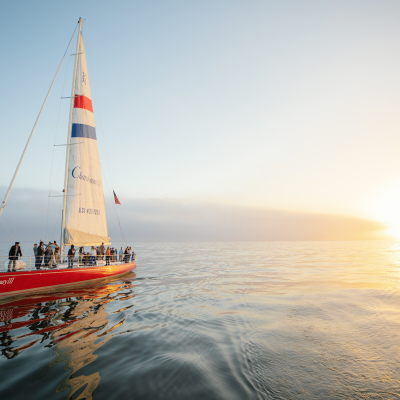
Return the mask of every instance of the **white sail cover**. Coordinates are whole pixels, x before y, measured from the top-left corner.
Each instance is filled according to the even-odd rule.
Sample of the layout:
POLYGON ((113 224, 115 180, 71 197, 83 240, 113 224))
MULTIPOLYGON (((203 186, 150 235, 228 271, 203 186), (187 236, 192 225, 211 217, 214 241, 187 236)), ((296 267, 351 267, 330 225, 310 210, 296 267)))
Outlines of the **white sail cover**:
POLYGON ((90 87, 82 36, 79 32, 76 76, 74 84, 74 97, 72 115, 72 121, 69 152, 65 222, 64 243, 78 245, 98 245, 102 243, 109 244, 110 240, 108 234, 103 189, 94 116, 93 112, 90 87))

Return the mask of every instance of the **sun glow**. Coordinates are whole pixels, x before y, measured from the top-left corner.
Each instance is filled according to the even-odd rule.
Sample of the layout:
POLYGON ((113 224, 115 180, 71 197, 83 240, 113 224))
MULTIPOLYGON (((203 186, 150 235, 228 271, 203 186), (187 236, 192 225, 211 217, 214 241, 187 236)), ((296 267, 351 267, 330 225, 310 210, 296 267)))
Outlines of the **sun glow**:
POLYGON ((369 208, 373 218, 386 224, 388 228, 385 233, 396 238, 400 238, 400 180, 383 188, 372 200, 369 208))

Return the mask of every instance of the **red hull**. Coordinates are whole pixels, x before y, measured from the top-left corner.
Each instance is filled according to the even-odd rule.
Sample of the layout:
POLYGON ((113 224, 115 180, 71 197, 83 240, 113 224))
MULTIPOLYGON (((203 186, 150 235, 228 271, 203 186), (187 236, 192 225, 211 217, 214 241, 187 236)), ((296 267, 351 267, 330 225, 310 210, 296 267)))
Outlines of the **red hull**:
POLYGON ((0 297, 10 296, 55 288, 66 287, 83 283, 114 277, 125 274, 136 268, 136 262, 131 263, 99 267, 79 268, 52 270, 25 271, 4 273, 0 274, 0 297))

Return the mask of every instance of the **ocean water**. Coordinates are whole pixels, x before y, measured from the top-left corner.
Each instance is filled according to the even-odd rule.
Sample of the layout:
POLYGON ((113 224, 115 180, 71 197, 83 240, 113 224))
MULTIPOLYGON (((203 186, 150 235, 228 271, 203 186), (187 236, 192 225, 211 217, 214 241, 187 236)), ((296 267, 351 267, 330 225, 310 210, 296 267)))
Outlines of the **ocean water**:
POLYGON ((400 241, 345 241, 338 242, 191 243, 136 243, 133 247, 137 255, 137 268, 132 275, 105 283, 28 297, 12 302, 2 301, 0 305, 0 399, 7 399, 338 399, 400 399, 400 241))

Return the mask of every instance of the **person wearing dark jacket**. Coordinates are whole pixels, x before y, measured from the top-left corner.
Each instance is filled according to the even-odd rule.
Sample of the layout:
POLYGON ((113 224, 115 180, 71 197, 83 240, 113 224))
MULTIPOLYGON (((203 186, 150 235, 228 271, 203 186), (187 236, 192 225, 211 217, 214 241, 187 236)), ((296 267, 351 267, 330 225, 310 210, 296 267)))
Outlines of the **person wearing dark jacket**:
POLYGON ((37 249, 37 254, 35 260, 35 266, 38 270, 41 268, 42 260, 43 257, 45 252, 44 245, 43 241, 42 243, 41 241, 40 244, 38 248, 37 249))
POLYGON ((102 261, 103 259, 103 257, 105 253, 105 249, 104 244, 103 242, 99 248, 102 261))
POLYGON ((44 262, 46 268, 48 268, 50 263, 51 258, 52 254, 51 245, 50 242, 46 249, 45 253, 44 262))
POLYGON ((9 261, 8 271, 11 272, 11 264, 12 266, 12 271, 15 271, 16 261, 18 260, 18 256, 22 256, 21 248, 20 247, 19 242, 15 242, 15 246, 14 244, 10 249, 9 253, 9 257, 10 263, 9 261))
POLYGON ((73 263, 76 250, 75 251, 74 245, 71 245, 71 247, 68 252, 68 268, 73 268, 73 263))
POLYGON ((128 248, 127 246, 124 252, 124 259, 125 263, 128 263, 129 261, 129 255, 128 248))
POLYGON ((54 249, 53 262, 53 268, 56 268, 58 264, 59 260, 59 250, 57 246, 55 250, 54 249))

